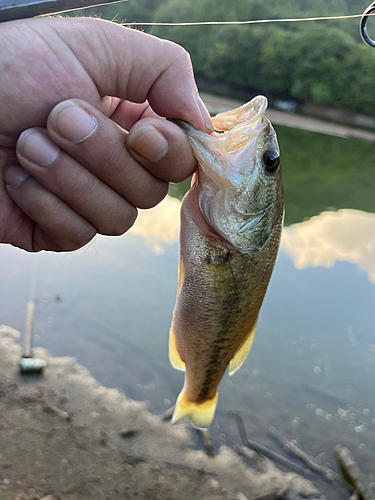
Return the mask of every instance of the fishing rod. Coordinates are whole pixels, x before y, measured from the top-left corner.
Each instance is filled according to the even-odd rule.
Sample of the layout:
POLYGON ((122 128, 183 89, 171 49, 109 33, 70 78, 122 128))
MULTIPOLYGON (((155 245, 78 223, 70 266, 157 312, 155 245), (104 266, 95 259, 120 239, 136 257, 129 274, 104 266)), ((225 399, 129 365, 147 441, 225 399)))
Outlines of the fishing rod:
POLYGON ((360 21, 360 34, 363 41, 363 42, 371 47, 375 48, 375 41, 368 35, 367 30, 367 22, 369 18, 369 16, 374 15, 375 11, 375 0, 364 12, 360 21))
POLYGON ((84 9, 90 7, 105 5, 111 3, 118 3, 123 1, 121 0, 93 0, 0 0, 0 22, 3 22, 51 14, 57 14, 77 9, 84 9))

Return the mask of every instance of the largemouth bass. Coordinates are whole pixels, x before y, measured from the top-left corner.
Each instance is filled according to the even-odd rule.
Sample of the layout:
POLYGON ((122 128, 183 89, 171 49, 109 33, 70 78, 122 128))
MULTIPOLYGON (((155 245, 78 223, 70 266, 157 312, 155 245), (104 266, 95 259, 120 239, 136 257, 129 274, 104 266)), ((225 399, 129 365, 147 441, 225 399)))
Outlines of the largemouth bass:
POLYGON ((185 195, 181 208, 179 275, 177 298, 170 332, 169 355, 173 367, 186 371, 184 385, 176 403, 172 424, 188 416, 197 427, 208 427, 213 420, 217 403, 217 387, 228 365, 230 376, 242 365, 252 345, 257 319, 275 263, 279 247, 284 211, 282 179, 278 146, 275 131, 265 115, 268 99, 258 95, 248 103, 234 110, 219 114, 212 119, 215 132, 208 135, 183 122, 177 122, 186 133, 199 165, 193 178, 191 190, 185 195))

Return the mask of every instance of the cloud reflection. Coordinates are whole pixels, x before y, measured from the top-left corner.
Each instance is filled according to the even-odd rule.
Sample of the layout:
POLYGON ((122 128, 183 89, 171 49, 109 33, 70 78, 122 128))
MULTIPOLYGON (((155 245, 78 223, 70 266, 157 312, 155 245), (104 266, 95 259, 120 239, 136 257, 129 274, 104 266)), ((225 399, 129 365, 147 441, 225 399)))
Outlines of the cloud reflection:
POLYGON ((151 210, 140 210, 137 220, 134 226, 130 229, 130 233, 134 235, 141 236, 155 254, 160 255, 164 253, 164 246, 172 244, 178 240, 179 230, 179 214, 181 202, 171 197, 167 196, 161 203, 151 210))
POLYGON ((370 282, 375 283, 375 214, 360 211, 352 209, 343 209, 336 212, 323 212, 319 215, 313 217, 307 221, 284 228, 281 246, 292 258, 297 269, 303 269, 309 266, 331 267, 338 261, 345 261, 356 264, 367 273, 370 282))
MULTIPOLYGON (((284 228, 280 247, 289 254, 297 269, 303 269, 309 266, 320 267, 331 267, 338 261, 344 261, 356 264, 367 273, 370 282, 375 283, 375 214, 352 209, 343 209, 336 212, 329 211, 313 217, 307 221, 284 228)), ((140 210, 136 224, 131 228, 130 233, 142 237, 149 248, 157 255, 163 254, 166 245, 170 245, 178 241, 180 201, 174 198, 167 196, 159 205, 151 210, 140 210)))

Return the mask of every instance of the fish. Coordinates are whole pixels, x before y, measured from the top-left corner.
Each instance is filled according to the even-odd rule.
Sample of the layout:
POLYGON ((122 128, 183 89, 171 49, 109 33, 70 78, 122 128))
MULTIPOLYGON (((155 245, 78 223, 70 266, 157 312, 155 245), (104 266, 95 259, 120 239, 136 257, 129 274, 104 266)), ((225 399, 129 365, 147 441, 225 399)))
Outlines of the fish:
POLYGON ((196 129, 186 122, 174 120, 186 134, 199 166, 193 176, 191 187, 182 202, 180 216, 180 247, 177 296, 169 336, 169 359, 174 368, 185 371, 184 384, 175 404, 172 425, 188 416, 197 428, 207 428, 211 423, 215 414, 218 398, 217 388, 228 366, 230 376, 242 365, 252 345, 259 312, 273 271, 279 248, 284 212, 284 201, 280 154, 275 131, 265 115, 268 103, 265 96, 256 96, 251 101, 236 109, 216 115, 212 120, 214 132, 210 135, 196 129))

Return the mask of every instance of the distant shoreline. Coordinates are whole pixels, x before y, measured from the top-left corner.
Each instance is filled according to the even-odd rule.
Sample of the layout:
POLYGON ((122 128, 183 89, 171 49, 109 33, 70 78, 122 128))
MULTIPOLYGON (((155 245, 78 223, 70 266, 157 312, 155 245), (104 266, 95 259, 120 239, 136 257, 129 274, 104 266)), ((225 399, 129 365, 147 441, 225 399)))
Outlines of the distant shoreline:
MULTIPOLYGON (((268 108, 267 115, 273 124, 310 131, 343 138, 362 140, 368 142, 375 142, 375 133, 363 129, 335 123, 321 119, 314 118, 302 115, 289 113, 268 108)), ((212 115, 232 109, 242 105, 244 101, 224 97, 220 97, 211 93, 201 92, 200 94, 209 111, 212 115)))

